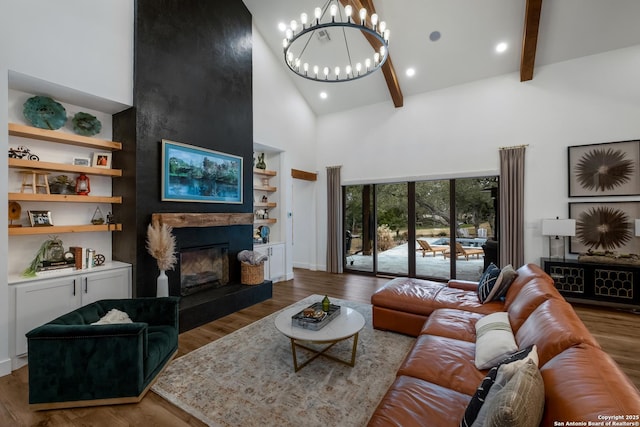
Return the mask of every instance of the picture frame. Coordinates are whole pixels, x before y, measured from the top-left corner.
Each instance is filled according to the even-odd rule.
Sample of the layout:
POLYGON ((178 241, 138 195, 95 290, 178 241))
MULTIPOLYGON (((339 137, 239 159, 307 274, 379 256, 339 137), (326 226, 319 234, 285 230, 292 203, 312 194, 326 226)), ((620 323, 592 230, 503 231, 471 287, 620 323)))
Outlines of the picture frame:
POLYGON ((52 216, 50 211, 38 210, 29 210, 28 213, 30 223, 32 227, 40 227, 53 226, 52 216))
POLYGON ((93 167, 109 169, 111 168, 112 157, 112 153, 108 152, 97 152, 93 153, 92 162, 91 166, 93 167))
POLYGON ((73 165, 83 166, 87 166, 87 167, 91 166, 91 159, 87 157, 74 157, 73 160, 73 165))
POLYGON ((593 202, 569 203, 569 218, 576 220, 576 235, 570 238, 569 253, 586 253, 589 249, 600 252, 608 251, 620 254, 640 254, 640 239, 634 236, 635 219, 640 217, 640 201, 626 201, 622 202, 593 202))
POLYGON ((169 140, 162 139, 161 196, 161 201, 220 203, 239 204, 243 203, 243 161, 242 157, 169 140))
POLYGON ((624 141, 594 144, 568 147, 568 191, 569 197, 586 197, 607 196, 640 195, 640 182, 637 178, 640 171, 640 140, 624 141))

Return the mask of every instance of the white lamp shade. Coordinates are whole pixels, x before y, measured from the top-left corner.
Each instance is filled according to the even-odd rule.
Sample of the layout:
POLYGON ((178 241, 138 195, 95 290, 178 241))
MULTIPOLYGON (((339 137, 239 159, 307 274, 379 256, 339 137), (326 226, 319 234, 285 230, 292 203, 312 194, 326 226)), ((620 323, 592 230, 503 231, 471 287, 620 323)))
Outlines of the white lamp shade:
POLYGON ((575 236, 576 232, 576 219, 542 219, 542 234, 546 236, 575 236))
POLYGON ((635 222, 635 236, 640 236, 640 219, 636 219, 635 222))

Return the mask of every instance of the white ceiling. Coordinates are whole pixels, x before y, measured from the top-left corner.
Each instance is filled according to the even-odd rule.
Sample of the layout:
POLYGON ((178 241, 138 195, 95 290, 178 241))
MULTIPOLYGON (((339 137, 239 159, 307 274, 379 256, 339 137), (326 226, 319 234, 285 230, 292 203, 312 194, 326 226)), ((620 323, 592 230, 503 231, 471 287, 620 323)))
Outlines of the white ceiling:
MULTIPOLYGON (((389 50, 402 92, 405 97, 490 77, 519 71, 526 0, 373 0, 380 19, 385 20, 391 32, 389 50), (509 48, 501 54, 496 53, 495 46, 500 42, 506 42, 509 48), (439 31, 442 37, 436 42, 430 41, 429 36, 432 31, 439 31), (406 77, 405 69, 415 67, 416 73, 413 78, 406 77)), ((543 0, 535 67, 640 44, 640 0, 543 0)), ((378 72, 358 80, 340 83, 326 83, 310 81, 299 77, 287 69, 283 62, 283 66, 313 110, 319 115, 340 111, 380 102, 393 104, 382 73, 378 72), (327 93, 327 99, 321 100, 319 94, 323 91, 327 93)), ((262 36, 278 58, 283 58, 282 45, 283 34, 278 28, 278 23, 298 20, 302 11, 313 17, 313 8, 324 6, 326 0, 243 0, 253 17, 255 24, 262 36)), ((344 41, 337 38, 335 48, 342 48, 344 41)))

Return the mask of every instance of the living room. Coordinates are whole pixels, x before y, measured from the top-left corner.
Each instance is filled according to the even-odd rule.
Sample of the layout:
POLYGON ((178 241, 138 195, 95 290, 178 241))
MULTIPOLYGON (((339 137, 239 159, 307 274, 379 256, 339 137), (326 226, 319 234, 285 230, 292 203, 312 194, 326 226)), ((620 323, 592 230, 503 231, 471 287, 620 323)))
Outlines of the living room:
MULTIPOLYGON (((539 263, 540 258, 547 255, 547 241, 540 229, 541 218, 567 217, 567 146, 637 139, 639 130, 640 94, 636 79, 640 46, 636 44, 624 48, 537 67, 533 81, 521 83, 517 72, 488 78, 405 98, 405 106, 395 109, 390 101, 346 111, 317 115, 299 94, 280 58, 271 53, 262 35, 254 28, 252 39, 253 142, 284 152, 281 173, 284 187, 293 185, 286 171, 291 168, 318 172, 318 183, 309 186, 306 198, 287 196, 283 212, 295 212, 295 221, 313 232, 304 244, 287 240, 287 268, 301 267, 322 271, 326 269, 326 166, 342 165, 343 184, 493 175, 498 173, 498 149, 505 146, 527 145, 525 180, 525 262, 539 263)), ((61 93, 72 93, 73 104, 112 115, 137 104, 133 94, 135 4, 128 1, 97 2, 88 8, 83 2, 66 2, 54 5, 41 2, 6 2, 1 20, 3 62, 0 69, 0 108, 9 112, 10 90, 34 93, 47 91, 37 86, 43 82, 61 93), (48 47, 42 50, 44 28, 48 47)), ((17 262, 26 265, 7 235, 0 236, 0 247, 7 261, 0 266, 0 273, 7 278, 17 262)), ((0 375, 11 373, 8 320, 0 320, 0 375)), ((9 113, 0 115, 0 131, 7 135, 9 113)), ((10 298, 0 298, 0 312, 9 313, 10 298)), ((7 180, 1 180, 0 193, 9 193, 7 180)), ((0 169, 8 171, 6 160, 1 160, 0 169)), ((293 229, 292 219, 286 219, 287 229, 293 229)), ((623 197, 623 201, 637 201, 638 197, 623 197)), ((244 7, 239 1, 233 8, 244 7)), ((37 244, 29 251, 35 254, 37 244)), ((9 293, 7 284, 2 292, 9 293)))

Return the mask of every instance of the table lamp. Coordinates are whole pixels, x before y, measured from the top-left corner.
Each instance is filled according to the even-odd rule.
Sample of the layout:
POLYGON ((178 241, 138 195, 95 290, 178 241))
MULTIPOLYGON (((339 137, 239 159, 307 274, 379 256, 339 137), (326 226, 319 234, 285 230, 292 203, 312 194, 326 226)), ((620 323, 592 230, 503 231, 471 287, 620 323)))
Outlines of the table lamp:
POLYGON ((542 234, 549 237, 549 258, 561 259, 565 260, 565 244, 564 240, 566 236, 575 236, 576 232, 576 220, 572 219, 559 219, 558 217, 555 219, 542 219, 542 234))

